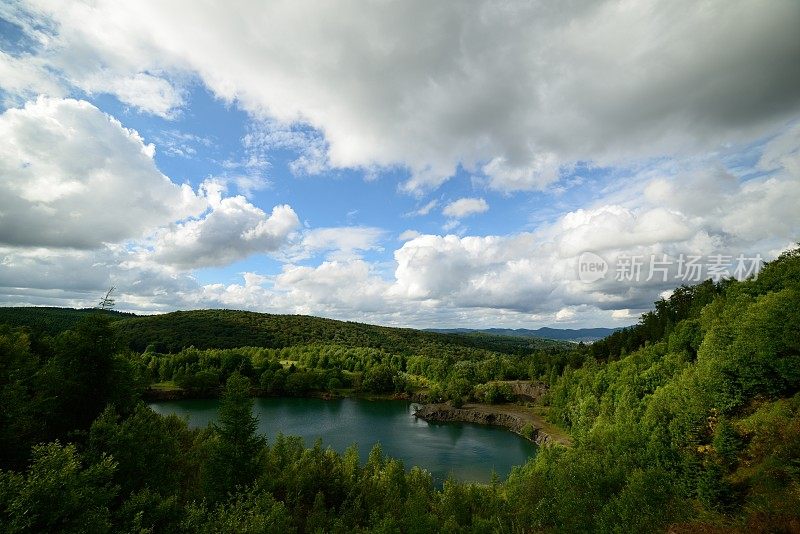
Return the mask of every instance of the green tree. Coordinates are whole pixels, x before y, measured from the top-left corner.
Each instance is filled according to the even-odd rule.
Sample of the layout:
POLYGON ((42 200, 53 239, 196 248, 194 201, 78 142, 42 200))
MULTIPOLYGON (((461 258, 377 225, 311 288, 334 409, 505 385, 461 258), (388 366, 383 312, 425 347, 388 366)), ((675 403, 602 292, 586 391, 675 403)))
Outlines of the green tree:
POLYGON ((191 504, 187 510, 187 516, 183 524, 183 531, 204 534, 216 534, 221 532, 235 534, 259 533, 270 534, 291 534, 297 530, 292 524, 292 518, 283 502, 278 502, 267 492, 248 491, 238 494, 230 502, 211 507, 205 504, 191 504))
POLYGON ((125 495, 148 488, 165 496, 190 493, 193 475, 198 469, 198 461, 191 452, 193 437, 185 421, 174 415, 163 417, 152 411, 147 405, 140 403, 129 417, 122 419, 110 405, 92 425, 89 433, 88 450, 90 457, 100 458, 105 454, 111 454, 117 464, 115 478, 125 495))
POLYGON ((394 379, 396 372, 392 368, 385 364, 380 364, 372 367, 366 371, 362 385, 364 390, 376 393, 384 393, 394 391, 394 379))
POLYGON ((108 532, 111 528, 109 506, 119 488, 111 484, 115 465, 110 457, 102 456, 97 463, 85 465, 73 444, 64 446, 57 442, 35 446, 32 450, 33 461, 27 473, 0 472, 0 521, 4 532, 57 532, 94 533, 108 532))
POLYGON ((64 437, 69 430, 86 429, 105 407, 114 391, 114 364, 115 342, 108 318, 98 313, 81 319, 74 330, 64 332, 55 339, 53 357, 49 359, 39 374, 38 381, 47 405, 43 406, 52 437, 64 437))
POLYGON ((217 439, 213 445, 207 468, 206 491, 212 500, 220 500, 239 486, 246 486, 256 479, 260 462, 260 455, 265 445, 265 439, 257 433, 259 419, 253 413, 253 401, 250 395, 250 380, 236 372, 232 374, 228 379, 222 396, 218 413, 218 422, 213 425, 217 439))
POLYGON ((40 408, 34 387, 34 377, 40 364, 38 358, 30 352, 30 336, 18 331, 11 331, 4 327, 0 327, 0 407, 0 468, 9 467, 21 467, 26 462, 31 446, 42 436, 43 430, 42 419, 39 415, 40 408))

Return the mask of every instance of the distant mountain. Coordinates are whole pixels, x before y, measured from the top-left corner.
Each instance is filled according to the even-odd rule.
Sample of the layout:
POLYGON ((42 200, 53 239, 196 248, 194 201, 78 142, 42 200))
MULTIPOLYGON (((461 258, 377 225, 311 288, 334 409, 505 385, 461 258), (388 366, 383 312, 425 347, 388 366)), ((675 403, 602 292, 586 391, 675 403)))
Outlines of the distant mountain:
POLYGON ((572 329, 560 329, 547 327, 543 327, 538 329, 508 329, 500 328, 478 329, 455 328, 453 329, 426 329, 429 331, 439 333, 478 334, 484 334, 498 336, 503 336, 533 338, 547 339, 578 342, 592 342, 604 338, 621 329, 622 328, 594 328, 572 329))

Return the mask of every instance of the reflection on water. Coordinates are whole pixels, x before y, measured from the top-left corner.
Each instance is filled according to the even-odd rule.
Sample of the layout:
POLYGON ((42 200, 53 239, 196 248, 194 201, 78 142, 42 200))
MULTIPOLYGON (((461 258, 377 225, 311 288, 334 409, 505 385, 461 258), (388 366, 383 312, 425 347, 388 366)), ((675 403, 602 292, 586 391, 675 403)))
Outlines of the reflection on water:
MULTIPOLYGON (((259 416, 259 430, 269 438, 279 433, 301 436, 309 447, 319 438, 326 445, 342 453, 352 443, 357 443, 362 461, 366 461, 369 451, 378 441, 386 454, 402 460, 407 467, 418 465, 430 471, 439 484, 451 473, 457 480, 488 482, 494 470, 503 478, 510 472, 512 466, 522 464, 536 453, 534 445, 516 435, 502 429, 470 424, 452 423, 443 424, 429 423, 414 417, 415 404, 401 401, 372 401, 352 398, 331 400, 311 398, 255 398, 254 412, 259 416)), ((189 418, 189 425, 202 428, 215 419, 218 405, 216 398, 152 403, 150 407, 160 414, 174 413, 189 418)))

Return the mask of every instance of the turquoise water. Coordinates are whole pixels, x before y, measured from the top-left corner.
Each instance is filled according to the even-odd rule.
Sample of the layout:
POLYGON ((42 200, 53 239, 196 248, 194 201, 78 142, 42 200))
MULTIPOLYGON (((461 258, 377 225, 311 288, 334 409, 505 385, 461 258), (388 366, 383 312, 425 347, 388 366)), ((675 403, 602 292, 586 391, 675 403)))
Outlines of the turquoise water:
MULTIPOLYGON (((452 423, 442 424, 430 423, 413 417, 414 404, 402 401, 374 401, 352 398, 329 400, 310 398, 255 398, 254 412, 259 416, 259 428, 269 439, 280 433, 303 437, 308 447, 320 438, 324 444, 341 453, 353 443, 357 444, 363 462, 376 441, 380 443, 385 454, 402 460, 407 468, 416 465, 429 470, 438 484, 450 474, 460 481, 489 482, 494 471, 502 477, 506 476, 514 465, 521 465, 537 453, 535 445, 504 429, 472 424, 452 423)), ((215 420, 219 400, 214 399, 200 399, 150 403, 151 408, 161 414, 175 414, 188 417, 190 426, 202 427, 215 420)))

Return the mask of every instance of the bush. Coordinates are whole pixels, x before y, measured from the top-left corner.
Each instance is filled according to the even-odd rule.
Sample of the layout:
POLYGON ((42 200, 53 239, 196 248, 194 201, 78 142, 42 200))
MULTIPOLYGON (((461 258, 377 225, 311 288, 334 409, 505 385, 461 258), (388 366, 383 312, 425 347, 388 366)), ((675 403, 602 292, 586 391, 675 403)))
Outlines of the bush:
POLYGON ((367 370, 364 376, 362 387, 365 391, 376 393, 385 393, 395 391, 395 385, 394 380, 397 373, 386 364, 379 364, 367 370))
POLYGON ((490 383, 477 386, 475 389, 477 399, 488 404, 495 404, 509 402, 514 400, 515 396, 510 385, 506 383, 490 383))
POLYGON ((521 435, 530 440, 534 439, 535 429, 532 424, 528 423, 521 428, 520 433, 521 435))
POLYGON ((207 390, 217 388, 220 384, 218 371, 213 370, 202 370, 194 374, 188 374, 180 376, 176 381, 179 387, 184 389, 201 390, 207 390))

